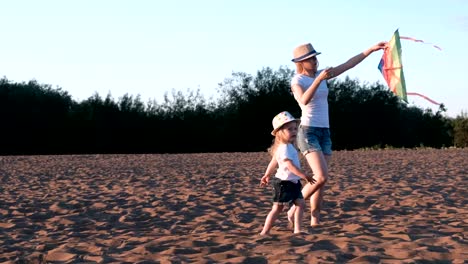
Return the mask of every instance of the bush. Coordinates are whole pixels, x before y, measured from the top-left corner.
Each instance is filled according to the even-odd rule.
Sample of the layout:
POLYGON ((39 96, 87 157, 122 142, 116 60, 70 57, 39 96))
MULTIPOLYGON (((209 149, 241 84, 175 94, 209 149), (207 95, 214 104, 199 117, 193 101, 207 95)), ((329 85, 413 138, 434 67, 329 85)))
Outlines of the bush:
POLYGON ((457 147, 468 147, 468 117, 467 113, 462 112, 461 115, 457 116, 458 117, 454 119, 453 123, 454 145, 457 147))

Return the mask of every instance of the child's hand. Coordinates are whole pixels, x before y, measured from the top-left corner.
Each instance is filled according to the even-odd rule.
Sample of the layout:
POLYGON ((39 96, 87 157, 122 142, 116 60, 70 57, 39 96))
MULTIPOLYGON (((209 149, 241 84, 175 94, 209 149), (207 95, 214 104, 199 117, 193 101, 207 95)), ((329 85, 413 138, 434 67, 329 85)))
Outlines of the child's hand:
POLYGON ((263 187, 267 185, 269 181, 269 176, 264 176, 261 178, 260 185, 262 187, 263 187))

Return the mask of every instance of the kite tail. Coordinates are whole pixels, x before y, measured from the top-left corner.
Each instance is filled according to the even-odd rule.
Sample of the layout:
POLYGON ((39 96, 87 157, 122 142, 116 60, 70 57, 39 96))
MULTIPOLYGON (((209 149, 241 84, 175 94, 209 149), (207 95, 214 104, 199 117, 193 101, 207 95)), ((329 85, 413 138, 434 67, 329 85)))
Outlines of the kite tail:
POLYGON ((432 45, 432 46, 441 51, 443 50, 438 46, 431 43, 423 42, 425 41, 409 37, 401 36, 400 35, 400 39, 412 40, 412 41, 416 42, 420 42, 420 43, 432 45))
POLYGON ((407 92, 407 95, 414 95, 419 96, 436 105, 441 105, 441 104, 436 102, 436 101, 433 100, 424 95, 418 93, 412 92, 407 92))

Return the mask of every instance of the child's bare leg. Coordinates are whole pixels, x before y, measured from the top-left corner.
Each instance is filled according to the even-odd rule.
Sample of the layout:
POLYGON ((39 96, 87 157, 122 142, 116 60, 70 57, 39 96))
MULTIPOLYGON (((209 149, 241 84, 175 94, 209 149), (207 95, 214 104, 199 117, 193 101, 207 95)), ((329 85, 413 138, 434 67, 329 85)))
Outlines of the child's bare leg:
POLYGON ((265 221, 265 223, 262 232, 261 231, 260 235, 265 235, 269 234, 270 231, 273 225, 273 224, 282 210, 284 206, 277 203, 274 203, 272 209, 269 213, 265 221))
POLYGON ((305 206, 305 203, 303 199, 297 199, 295 202, 294 220, 294 233, 296 233, 296 234, 301 232, 301 224, 304 210, 305 206))
MULTIPOLYGON (((301 191, 304 198, 304 200, 306 200, 310 198, 313 193, 316 189, 317 188, 308 183, 302 188, 302 190, 301 191)), ((294 206, 293 204, 290 209, 289 209, 287 213, 289 224, 290 225, 292 226, 294 221, 294 216, 296 208, 295 204, 294 206)), ((305 210, 305 205, 303 211, 304 212, 305 210)))
POLYGON ((294 216, 296 208, 296 207, 293 203, 289 209, 287 213, 288 225, 288 227, 292 229, 293 227, 294 229, 294 216))

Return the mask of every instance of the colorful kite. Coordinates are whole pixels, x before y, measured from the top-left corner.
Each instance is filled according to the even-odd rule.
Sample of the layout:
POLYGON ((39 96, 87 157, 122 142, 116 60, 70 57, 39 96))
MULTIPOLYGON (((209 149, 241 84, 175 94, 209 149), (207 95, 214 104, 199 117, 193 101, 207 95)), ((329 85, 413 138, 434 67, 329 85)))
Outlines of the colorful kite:
MULTIPOLYGON (((386 48, 378 66, 378 68, 382 74, 390 89, 393 93, 399 97, 404 101, 407 102, 407 95, 414 95, 419 96, 425 99, 434 104, 440 105, 440 104, 429 98, 421 94, 412 92, 407 93, 401 58, 401 54, 402 52, 400 39, 413 40, 411 41, 420 42, 426 44, 432 44, 430 43, 425 43, 424 41, 408 37, 400 37, 399 33, 397 29, 391 39, 388 43, 388 47, 386 48)), ((437 49, 441 50, 441 48, 435 45, 432 45, 437 49)))

